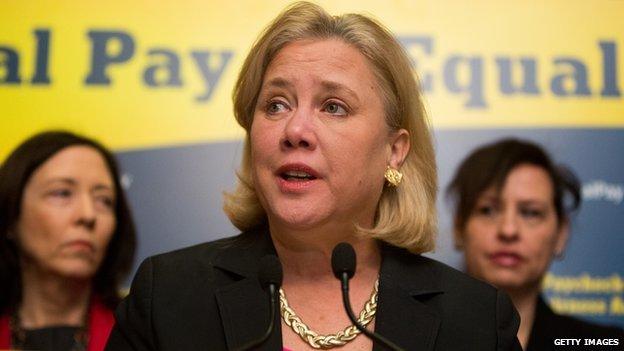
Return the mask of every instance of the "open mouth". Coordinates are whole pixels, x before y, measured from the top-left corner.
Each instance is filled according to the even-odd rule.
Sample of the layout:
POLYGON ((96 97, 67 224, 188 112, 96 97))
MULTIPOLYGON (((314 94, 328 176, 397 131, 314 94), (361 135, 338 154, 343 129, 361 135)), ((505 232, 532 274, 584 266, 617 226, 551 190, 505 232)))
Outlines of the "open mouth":
POLYGON ((280 173, 280 177, 285 180, 287 181, 291 181, 300 182, 313 180, 317 179, 316 177, 306 172, 300 171, 288 171, 280 173))

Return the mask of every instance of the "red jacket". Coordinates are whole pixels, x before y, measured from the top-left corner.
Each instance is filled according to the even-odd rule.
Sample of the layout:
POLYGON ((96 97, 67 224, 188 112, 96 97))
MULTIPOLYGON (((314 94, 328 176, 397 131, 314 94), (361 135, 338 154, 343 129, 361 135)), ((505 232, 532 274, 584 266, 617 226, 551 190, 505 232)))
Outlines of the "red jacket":
MULTIPOLYGON (((97 297, 91 304, 89 314, 89 328, 88 332, 89 338, 87 349, 87 351, 103 351, 115 321, 114 319, 113 312, 103 304, 97 297)), ((0 318, 0 350, 11 348, 10 341, 9 315, 2 315, 0 318)))

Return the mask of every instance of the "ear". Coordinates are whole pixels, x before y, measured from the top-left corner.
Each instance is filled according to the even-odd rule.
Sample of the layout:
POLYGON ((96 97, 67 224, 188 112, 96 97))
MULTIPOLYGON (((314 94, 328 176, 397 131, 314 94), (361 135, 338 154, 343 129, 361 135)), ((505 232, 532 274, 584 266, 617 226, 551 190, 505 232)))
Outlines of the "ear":
POLYGON ((7 241, 17 244, 17 235, 15 230, 13 225, 13 227, 9 228, 8 229, 5 236, 7 241))
POLYGON ((453 237, 455 249, 459 251, 463 251, 465 242, 464 241, 465 231, 464 233, 464 228, 460 228, 459 221, 458 219, 455 215, 453 218, 453 237))
POLYGON ((459 251, 463 251, 464 247, 464 242, 463 233, 461 233, 456 227, 454 230, 454 243, 455 249, 459 251))
POLYGON ((399 130, 391 132, 390 139, 390 157, 388 163, 389 166, 398 170, 403 163, 410 149, 410 136, 408 131, 404 129, 399 129, 399 130))
POLYGON ((564 253, 567 243, 569 236, 569 222, 565 219, 559 226, 557 234, 557 237, 554 250, 554 257, 562 257, 564 253))

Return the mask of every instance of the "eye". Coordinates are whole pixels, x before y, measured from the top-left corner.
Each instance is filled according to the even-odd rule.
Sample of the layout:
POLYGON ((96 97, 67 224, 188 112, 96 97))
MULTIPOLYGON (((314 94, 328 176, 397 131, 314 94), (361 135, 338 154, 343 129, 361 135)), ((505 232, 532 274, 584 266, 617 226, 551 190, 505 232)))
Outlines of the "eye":
POLYGON ((110 210, 113 209, 115 202, 113 198, 109 196, 106 196, 100 195, 95 197, 96 204, 101 208, 106 210, 110 210))
POLYGON ((522 217, 529 219, 539 219, 544 217, 544 213, 545 212, 540 209, 530 208, 520 208, 520 213, 522 217))
POLYGON ((55 188, 45 193, 45 198, 47 202, 56 206, 64 206, 71 203, 74 193, 72 189, 66 188, 55 188))
POLYGON ((348 114, 347 111, 346 107, 345 107, 340 104, 336 102, 330 101, 324 106, 323 110, 331 114, 341 116, 345 116, 348 114))
POLYGON ((269 114, 277 114, 279 113, 287 110, 287 106, 284 102, 280 101, 272 100, 267 103, 266 108, 266 112, 269 114))
POLYGON ((497 214, 497 210, 496 206, 489 204, 483 204, 485 205, 480 205, 476 207, 476 214, 481 216, 492 217, 497 214))
POLYGON ((69 189, 55 189, 50 192, 49 195, 56 198, 67 198, 71 197, 72 193, 73 192, 69 189))

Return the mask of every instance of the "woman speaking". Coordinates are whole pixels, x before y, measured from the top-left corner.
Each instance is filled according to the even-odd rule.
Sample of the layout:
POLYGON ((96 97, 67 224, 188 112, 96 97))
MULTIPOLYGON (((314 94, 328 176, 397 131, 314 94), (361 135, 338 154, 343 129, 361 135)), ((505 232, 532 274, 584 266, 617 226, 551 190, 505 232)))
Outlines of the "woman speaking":
POLYGON ((418 255, 433 248, 436 225, 436 170, 433 149, 422 101, 409 61, 401 46, 385 28, 369 17, 353 14, 332 17, 321 8, 306 2, 293 4, 278 16, 259 37, 245 60, 233 94, 236 120, 247 132, 237 191, 226 196, 224 208, 232 222, 243 231, 241 235, 146 259, 140 267, 128 297, 120 306, 107 350, 215 350, 236 349, 262 336, 270 317, 267 297, 257 278, 259 262, 267 254, 277 255, 283 268, 283 284, 280 291, 280 321, 267 341, 254 349, 273 350, 302 350, 338 348, 345 350, 371 350, 380 347, 354 329, 344 310, 340 286, 329 263, 333 248, 342 241, 352 245, 357 255, 357 268, 351 282, 350 299, 362 324, 406 350, 508 350, 517 346, 518 317, 507 296, 444 265, 418 255))

